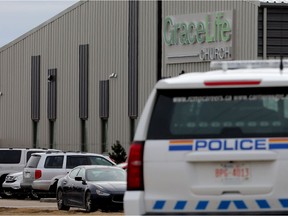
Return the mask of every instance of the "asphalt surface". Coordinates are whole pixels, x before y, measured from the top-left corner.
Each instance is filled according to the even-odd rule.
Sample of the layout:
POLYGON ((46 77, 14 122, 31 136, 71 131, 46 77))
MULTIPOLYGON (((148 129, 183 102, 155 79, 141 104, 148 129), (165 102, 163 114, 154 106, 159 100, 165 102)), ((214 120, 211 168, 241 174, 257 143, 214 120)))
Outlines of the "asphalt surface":
MULTIPOLYGON (((71 207, 69 211, 62 211, 58 210, 55 197, 54 199, 50 199, 32 200, 28 199, 24 200, 8 199, 1 199, 0 197, 0 214, 1 216, 5 215, 24 216, 43 215, 54 215, 52 216, 61 215, 75 215, 73 216, 80 215, 87 215, 87 214, 84 209, 72 208, 71 207)), ((94 212, 88 213, 89 216, 97 215, 98 216, 124 216, 124 212, 107 212, 98 211, 94 212)))
POLYGON ((0 202, 0 207, 11 208, 34 208, 53 209, 57 209, 56 199, 41 199, 40 201, 38 200, 31 200, 25 199, 27 200, 6 199, 1 199, 0 202))

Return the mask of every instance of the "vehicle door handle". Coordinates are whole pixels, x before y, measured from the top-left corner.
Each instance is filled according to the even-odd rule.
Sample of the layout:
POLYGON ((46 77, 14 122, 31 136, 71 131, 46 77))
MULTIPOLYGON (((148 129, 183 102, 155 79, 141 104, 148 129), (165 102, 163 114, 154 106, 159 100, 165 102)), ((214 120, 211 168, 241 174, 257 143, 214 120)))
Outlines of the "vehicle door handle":
POLYGON ((67 183, 67 181, 62 181, 64 182, 62 183, 66 185, 67 183))

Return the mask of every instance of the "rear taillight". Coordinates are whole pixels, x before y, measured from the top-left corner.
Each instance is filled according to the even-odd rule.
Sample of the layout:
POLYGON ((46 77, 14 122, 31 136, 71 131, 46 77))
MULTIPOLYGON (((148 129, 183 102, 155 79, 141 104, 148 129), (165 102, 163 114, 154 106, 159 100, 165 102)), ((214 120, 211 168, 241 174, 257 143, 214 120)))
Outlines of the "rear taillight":
POLYGON ((37 179, 41 178, 42 174, 41 170, 36 170, 35 173, 35 179, 37 179))
POLYGON ((134 142, 130 147, 129 155, 128 157, 127 176, 127 190, 144 190, 143 170, 143 154, 144 142, 134 142))

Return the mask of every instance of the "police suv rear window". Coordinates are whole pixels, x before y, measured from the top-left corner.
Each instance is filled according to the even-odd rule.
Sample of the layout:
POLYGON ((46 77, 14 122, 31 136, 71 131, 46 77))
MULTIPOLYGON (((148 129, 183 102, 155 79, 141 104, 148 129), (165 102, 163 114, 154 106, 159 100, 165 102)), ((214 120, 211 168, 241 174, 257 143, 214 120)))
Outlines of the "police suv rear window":
POLYGON ((288 88, 283 87, 271 88, 255 88, 209 89, 158 90, 156 102, 153 111, 148 131, 148 139, 168 139, 203 138, 208 138, 263 137, 275 137, 288 136, 288 88))

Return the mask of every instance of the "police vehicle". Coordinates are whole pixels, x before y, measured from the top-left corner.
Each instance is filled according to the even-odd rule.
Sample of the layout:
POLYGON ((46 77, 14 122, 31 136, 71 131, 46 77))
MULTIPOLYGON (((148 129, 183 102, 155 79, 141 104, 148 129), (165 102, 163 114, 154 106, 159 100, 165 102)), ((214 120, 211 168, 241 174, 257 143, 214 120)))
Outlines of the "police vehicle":
POLYGON ((177 77, 160 80, 155 86, 142 113, 128 157, 128 170, 127 191, 124 198, 124 209, 125 215, 153 215, 234 214, 272 214, 279 213, 288 214, 288 69, 288 60, 268 60, 266 61, 246 61, 212 62, 210 72, 192 73, 184 74, 177 77))

